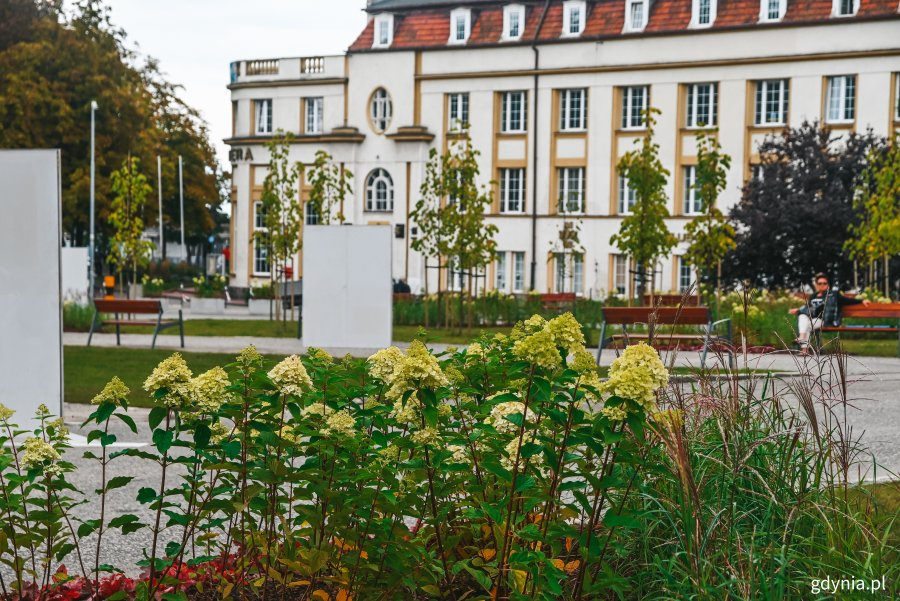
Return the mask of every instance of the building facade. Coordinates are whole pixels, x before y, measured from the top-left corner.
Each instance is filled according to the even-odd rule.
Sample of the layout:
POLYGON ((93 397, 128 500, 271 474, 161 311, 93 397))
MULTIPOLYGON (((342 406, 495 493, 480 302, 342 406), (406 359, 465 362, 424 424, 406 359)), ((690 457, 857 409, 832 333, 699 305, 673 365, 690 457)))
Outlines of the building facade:
MULTIPOLYGON (((265 228, 258 209, 268 160, 265 144, 278 129, 294 133, 290 159, 308 165, 320 149, 353 174, 353 193, 339 209, 350 224, 385 223, 394 226, 393 273, 417 291, 437 288, 437 275, 409 245, 419 232, 409 215, 417 200, 430 149, 445 150, 465 126, 481 156, 481 184, 494 186, 494 204, 487 218, 498 226, 496 259, 481 279, 486 288, 508 292, 571 292, 595 298, 631 292, 631 266, 610 241, 635 198, 616 168, 619 158, 646 134, 644 109, 659 109, 655 137, 668 171, 669 227, 677 236, 700 207, 691 184, 696 163, 696 133, 713 132, 732 159, 727 188, 718 200, 724 212, 739 201, 743 184, 749 177, 763 177, 757 148, 762 139, 806 120, 823 122, 838 133, 871 129, 882 136, 900 132, 900 15, 897 0, 561 0, 519 1, 369 0, 369 22, 345 55, 237 61, 230 66, 234 133, 228 141, 233 169, 231 285, 242 289, 269 278, 269 262, 254 233, 265 228), (577 223, 583 253, 561 253, 560 231, 577 223)), ((683 290, 694 275, 681 258, 684 242, 655 268, 654 287, 658 290, 683 290)), ((455 285, 452 273, 442 272, 442 288, 455 285)))

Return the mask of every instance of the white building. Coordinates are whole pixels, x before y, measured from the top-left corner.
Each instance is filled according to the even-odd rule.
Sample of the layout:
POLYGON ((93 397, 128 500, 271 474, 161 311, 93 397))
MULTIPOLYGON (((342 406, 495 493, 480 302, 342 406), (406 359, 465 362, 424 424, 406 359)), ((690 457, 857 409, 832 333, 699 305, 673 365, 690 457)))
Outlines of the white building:
MULTIPOLYGON (((344 56, 244 60, 231 64, 233 135, 228 139, 233 167, 232 216, 232 285, 242 288, 269 276, 265 253, 251 235, 262 223, 255 214, 269 157, 263 144, 279 129, 295 133, 291 158, 307 165, 321 148, 354 174, 352 198, 340 209, 351 224, 388 223, 395 225, 393 274, 421 291, 426 271, 421 257, 410 249, 410 238, 418 233, 408 214, 415 205, 430 148, 445 149, 462 121, 468 123, 474 146, 481 152, 483 185, 496 180, 496 201, 489 219, 498 225, 498 261, 487 271, 487 287, 510 292, 575 292, 600 298, 630 286, 627 263, 608 242, 629 206, 630 194, 616 172, 617 161, 645 132, 640 110, 652 105, 662 111, 655 131, 663 162, 672 174, 668 183, 670 229, 678 235, 698 208, 691 187, 697 130, 715 126, 724 151, 734 159, 720 207, 726 211, 740 199, 740 188, 759 160, 755 147, 766 135, 808 120, 821 120, 837 131, 872 129, 883 136, 900 130, 900 17, 896 0, 470 0, 369 0, 369 23, 344 56), (565 279, 558 255, 552 254, 565 220, 579 220, 584 255, 571 258, 565 279)), ((659 266, 654 288, 677 291, 691 281, 691 270, 679 260, 683 245, 659 266)), ((436 270, 428 270, 430 290, 436 288, 436 270)))

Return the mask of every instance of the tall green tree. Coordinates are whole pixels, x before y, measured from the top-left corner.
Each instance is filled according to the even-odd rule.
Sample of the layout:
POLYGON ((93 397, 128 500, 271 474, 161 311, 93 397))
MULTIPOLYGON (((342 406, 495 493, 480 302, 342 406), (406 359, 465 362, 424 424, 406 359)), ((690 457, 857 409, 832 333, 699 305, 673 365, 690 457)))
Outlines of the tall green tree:
MULTIPOLYGON (((269 153, 269 161, 261 199, 266 229, 255 233, 267 247, 271 280, 276 293, 276 300, 280 300, 281 284, 285 279, 285 270, 299 250, 302 242, 300 236, 303 215, 299 191, 300 165, 289 159, 290 146, 293 135, 279 130, 266 145, 269 153)), ((276 318, 283 317, 281 313, 281 302, 276 302, 276 318)))
POLYGON ((108 257, 109 263, 117 268, 119 275, 120 289, 124 284, 124 271, 130 268, 131 276, 131 283, 136 283, 138 267, 146 265, 150 258, 154 245, 151 241, 142 238, 144 223, 142 217, 151 188, 139 168, 139 158, 129 157, 118 171, 112 172, 111 181, 114 195, 111 205, 110 222, 114 230, 108 257))
POLYGON ((731 165, 731 157, 723 152, 716 136, 701 131, 696 135, 697 155, 696 176, 693 185, 701 204, 702 214, 688 223, 685 229, 689 244, 684 259, 704 275, 711 276, 715 271, 716 291, 716 300, 718 303, 722 261, 727 253, 735 247, 735 230, 717 206, 718 197, 727 185, 727 172, 731 165))
POLYGON ((658 109, 650 108, 646 113, 647 134, 635 142, 638 148, 625 153, 618 163, 618 170, 627 180, 636 197, 631 214, 623 218, 619 231, 611 237, 610 243, 632 259, 638 271, 637 298, 643 298, 648 283, 652 283, 653 268, 659 258, 668 254, 677 243, 677 239, 669 230, 665 221, 669 216, 665 188, 669 174, 659 158, 659 147, 653 139, 658 109))
POLYGON ((893 143, 884 148, 872 148, 867 155, 866 166, 857 185, 854 204, 860 215, 860 219, 855 223, 850 224, 849 231, 852 237, 846 241, 844 246, 854 260, 872 265, 879 260, 883 261, 883 294, 890 297, 890 283, 889 272, 890 258, 900 253, 900 135, 894 139, 893 143))
POLYGON ((353 176, 352 172, 337 165, 330 154, 320 149, 316 154, 313 164, 304 168, 306 183, 310 186, 309 197, 306 203, 308 211, 318 216, 319 223, 328 225, 334 217, 340 223, 344 223, 345 217, 341 208, 346 197, 352 193, 351 182, 353 176), (335 207, 339 208, 335 214, 335 207))
MULTIPOLYGON (((93 99, 100 105, 96 115, 96 198, 98 246, 108 244, 114 232, 109 220, 113 195, 111 175, 129 157, 137 157, 143 165, 154 165, 157 155, 163 156, 164 210, 170 227, 178 227, 177 155, 184 156, 185 217, 188 240, 197 241, 196 249, 217 226, 213 213, 224 199, 217 183, 222 178, 206 128, 196 111, 179 99, 180 89, 163 78, 155 61, 137 54, 126 46, 126 33, 112 23, 108 8, 99 0, 77 0, 64 11, 60 0, 11 0, 0 2, 0 148, 59 148, 62 152, 63 229, 66 237, 79 246, 87 243, 89 218, 90 154, 90 104, 93 99)), ((146 225, 155 225, 157 215, 152 211, 146 225)), ((156 193, 156 178, 150 178, 149 183, 156 193)))

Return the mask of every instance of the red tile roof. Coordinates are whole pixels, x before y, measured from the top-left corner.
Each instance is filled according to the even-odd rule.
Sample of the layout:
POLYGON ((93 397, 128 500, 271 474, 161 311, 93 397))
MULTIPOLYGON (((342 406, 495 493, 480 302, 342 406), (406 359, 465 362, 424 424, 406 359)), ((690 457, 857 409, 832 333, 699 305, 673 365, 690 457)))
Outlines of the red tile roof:
MULTIPOLYGON (((510 42, 502 42, 503 5, 513 3, 483 0, 472 5, 472 28, 468 43, 459 46, 448 44, 450 31, 449 14, 455 5, 449 1, 442 7, 435 1, 413 6, 406 1, 394 14, 394 39, 390 49, 425 49, 430 48, 499 45, 510 42)), ((898 17, 898 0, 860 0, 860 7, 856 17, 836 19, 831 17, 832 0, 787 0, 787 11, 782 23, 786 25, 801 23, 830 22, 844 22, 849 19, 898 17)), ((590 0, 588 4, 588 13, 584 33, 578 39, 608 38, 614 36, 642 35, 638 33, 623 33, 625 13, 625 0, 590 0)), ((651 0, 649 21, 643 33, 675 33, 687 30, 691 17, 691 0, 651 0)), ((751 27, 758 23, 760 7, 759 0, 718 0, 716 21, 710 29, 720 29, 751 27)), ((541 25, 539 40, 546 41, 565 39, 562 35, 562 0, 553 0, 541 25)), ((520 42, 527 43, 532 41, 544 11, 544 3, 524 2, 526 6, 526 22, 520 42)), ((372 50, 373 24, 371 20, 349 49, 353 52, 372 50)), ((459 7, 467 4, 460 0, 459 7)))

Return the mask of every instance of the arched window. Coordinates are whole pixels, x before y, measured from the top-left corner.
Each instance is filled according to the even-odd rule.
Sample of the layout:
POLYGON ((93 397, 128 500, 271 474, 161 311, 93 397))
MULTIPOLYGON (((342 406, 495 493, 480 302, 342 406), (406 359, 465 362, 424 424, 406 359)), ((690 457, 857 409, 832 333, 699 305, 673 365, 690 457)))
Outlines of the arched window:
POLYGON ((366 181, 366 211, 392 211, 394 204, 394 188, 392 179, 386 170, 379 168, 370 172, 366 181))
POLYGON ((390 124, 392 115, 392 104, 390 96, 384 88, 377 88, 372 94, 370 102, 370 118, 372 127, 376 133, 382 133, 386 131, 390 124))

